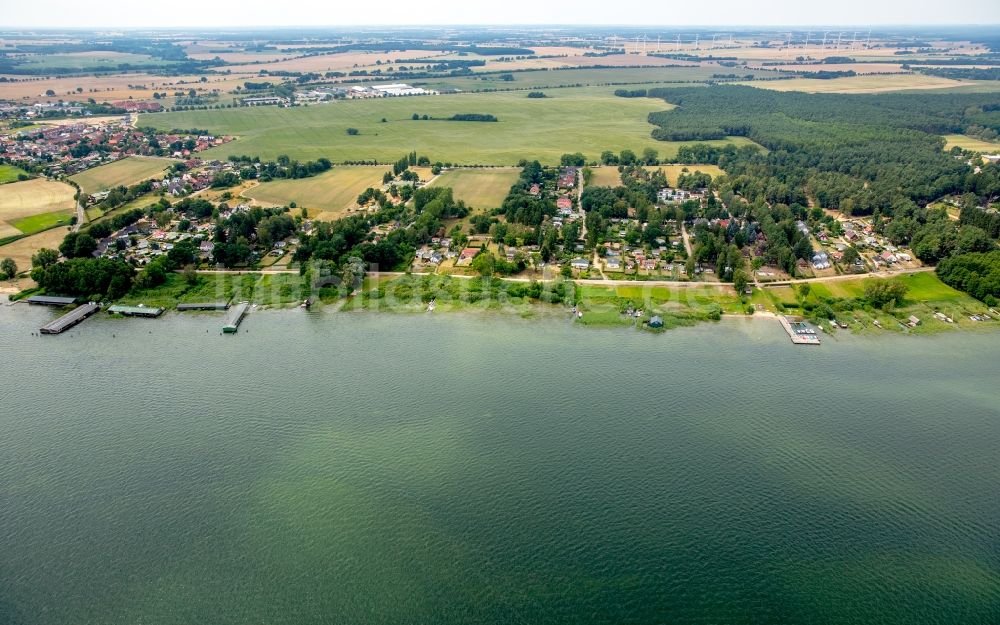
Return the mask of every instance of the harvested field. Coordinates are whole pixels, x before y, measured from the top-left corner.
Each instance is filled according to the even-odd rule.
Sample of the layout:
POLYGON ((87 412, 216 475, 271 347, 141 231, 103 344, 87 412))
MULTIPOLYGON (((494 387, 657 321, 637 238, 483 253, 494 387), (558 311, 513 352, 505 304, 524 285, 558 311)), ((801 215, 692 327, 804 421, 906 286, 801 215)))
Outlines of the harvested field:
POLYGON ((517 181, 520 170, 516 168, 496 168, 494 169, 455 169, 444 172, 431 184, 435 186, 452 187, 454 199, 464 201, 470 208, 477 209, 495 208, 500 206, 510 190, 511 186, 517 181))
POLYGON ((756 64, 748 66, 757 69, 767 69, 785 71, 816 73, 824 71, 837 72, 853 71, 860 75, 871 74, 907 74, 911 72, 902 68, 902 63, 882 63, 873 62, 869 63, 793 63, 775 66, 767 66, 756 64))
POLYGON ((621 185, 620 173, 617 166, 603 166, 601 167, 595 167, 591 168, 591 176, 588 186, 616 187, 621 185))
POLYGON ((959 134, 954 134, 950 135, 944 135, 946 142, 945 149, 948 150, 956 146, 966 150, 974 151, 992 154, 996 154, 1000 153, 1000 142, 989 142, 959 134))
POLYGON ((60 182, 39 178, 30 180, 0 185, 0 221, 11 223, 21 219, 45 213, 49 213, 61 210, 72 211, 75 207, 74 199, 75 189, 69 185, 60 182))
POLYGON ((961 81, 938 77, 915 74, 902 74, 883 76, 857 76, 824 80, 820 79, 798 78, 785 80, 757 81, 746 83, 739 83, 761 88, 779 91, 800 91, 810 93, 874 93, 909 90, 944 89, 977 84, 973 81, 961 81))
POLYGON ((44 248, 57 249, 68 231, 66 228, 54 228, 18 240, 0 247, 0 258, 11 257, 22 271, 30 269, 31 265, 31 256, 40 249, 44 248))
POLYGON ((326 220, 333 220, 344 216, 349 208, 355 205, 357 196, 368 187, 381 187, 383 174, 391 168, 383 166, 338 166, 316 176, 292 180, 278 180, 264 183, 243 192, 242 196, 267 206, 287 205, 294 201, 298 207, 307 207, 310 217, 326 220))
MULTIPOLYGON (((319 72, 334 71, 349 71, 358 67, 374 65, 379 61, 383 64, 399 59, 420 59, 440 54, 440 51, 415 50, 401 50, 403 51, 377 52, 356 51, 331 54, 320 54, 300 57, 274 63, 241 65, 235 65, 225 68, 234 72, 258 72, 262 69, 273 71, 319 72)), ((386 77, 386 82, 392 82, 391 77, 386 77)))
POLYGON ((96 76, 91 75, 37 80, 27 79, 23 76, 15 76, 16 82, 4 83, 0 91, 5 98, 27 102, 55 101, 68 95, 91 98, 98 102, 124 100, 130 97, 137 100, 150 99, 155 90, 160 92, 194 88, 200 91, 218 89, 223 92, 231 90, 256 76, 256 68, 253 74, 234 74, 223 76, 209 76, 207 82, 200 82, 200 76, 158 76, 144 73, 116 74, 96 76), (46 96, 45 92, 50 89, 56 93, 55 97, 46 96), (75 91, 78 87, 84 90, 79 94, 75 91))
POLYGON ((169 159, 152 157, 133 156, 93 168, 71 176, 70 179, 79 184, 85 193, 91 194, 119 186, 128 186, 162 174, 174 161, 169 159))

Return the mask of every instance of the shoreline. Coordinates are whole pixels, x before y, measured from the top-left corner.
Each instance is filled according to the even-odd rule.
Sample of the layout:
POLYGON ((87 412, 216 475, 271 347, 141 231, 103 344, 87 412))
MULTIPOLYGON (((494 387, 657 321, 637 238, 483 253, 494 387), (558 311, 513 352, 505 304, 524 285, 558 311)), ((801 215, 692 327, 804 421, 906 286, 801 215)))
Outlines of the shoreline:
MULTIPOLYGON (((245 316, 249 319, 259 313, 279 311, 289 313, 297 308, 312 318, 322 314, 347 315, 358 314, 413 318, 423 316, 463 316, 485 320, 498 319, 565 322, 586 329, 630 329, 653 334, 664 334, 674 329, 704 326, 714 323, 764 322, 778 324, 783 318, 804 319, 802 315, 759 311, 752 314, 728 312, 720 314, 718 319, 704 317, 696 311, 684 310, 673 316, 665 317, 663 327, 649 327, 649 315, 640 318, 630 317, 624 314, 608 315, 608 311, 599 311, 591 316, 604 315, 596 320, 587 320, 588 312, 584 312, 583 318, 578 318, 571 308, 560 304, 547 304, 543 302, 500 304, 496 302, 455 305, 446 303, 429 310, 425 304, 414 304, 373 307, 366 305, 361 295, 325 302, 318 301, 309 309, 297 304, 251 304, 245 316)), ((838 328, 829 324, 809 323, 821 329, 816 335, 822 340, 833 339, 842 333, 865 339, 893 336, 935 336, 957 332, 992 332, 1000 328, 995 317, 992 322, 939 324, 932 326, 919 325, 915 327, 888 326, 878 327, 868 325, 861 327, 838 328)), ((196 318, 217 317, 221 328, 226 318, 226 311, 177 311, 176 305, 167 308, 159 318, 195 316, 196 318)), ((102 303, 100 313, 105 317, 142 324, 155 323, 155 319, 128 318, 107 312, 112 303, 102 303)), ((17 304, 32 306, 25 301, 10 302, 6 293, 0 293, 0 309, 13 307, 17 304)), ((54 320, 74 309, 49 309, 54 320)))

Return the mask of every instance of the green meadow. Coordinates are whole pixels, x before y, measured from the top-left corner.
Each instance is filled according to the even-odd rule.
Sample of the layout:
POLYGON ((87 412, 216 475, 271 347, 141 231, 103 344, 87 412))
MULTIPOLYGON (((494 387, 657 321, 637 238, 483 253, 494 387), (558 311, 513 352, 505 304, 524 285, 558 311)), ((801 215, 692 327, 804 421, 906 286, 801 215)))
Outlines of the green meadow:
POLYGON ((27 172, 20 168, 13 165, 5 164, 0 164, 0 184, 18 181, 20 175, 28 175, 27 172))
POLYGON ((214 301, 248 301, 264 306, 280 306, 297 302, 308 296, 302 277, 297 274, 266 274, 254 272, 239 273, 200 273, 191 281, 179 273, 170 273, 163 284, 149 289, 135 289, 116 303, 123 304, 157 306, 172 308, 179 303, 214 301))
MULTIPOLYGON (((597 159, 602 151, 630 149, 638 153, 648 147, 658 150, 661 157, 671 158, 683 142, 662 142, 652 139, 647 114, 669 108, 665 102, 644 98, 617 98, 613 86, 558 89, 558 97, 530 99, 521 91, 339 101, 327 104, 289 108, 264 107, 176 112, 144 115, 139 123, 162 129, 202 127, 213 132, 238 136, 238 140, 205 152, 206 157, 224 158, 237 153, 272 159, 282 154, 303 160, 325 157, 337 162, 375 159, 389 163, 412 149, 437 161, 461 164, 513 165, 525 158, 553 164, 566 152, 581 152, 589 159, 597 159), (414 113, 443 119, 460 113, 480 113, 496 115, 498 122, 461 122, 411 119, 414 113), (358 135, 347 135, 348 127, 358 129, 358 135)), ((746 143, 747 139, 732 139, 732 143, 746 143)))

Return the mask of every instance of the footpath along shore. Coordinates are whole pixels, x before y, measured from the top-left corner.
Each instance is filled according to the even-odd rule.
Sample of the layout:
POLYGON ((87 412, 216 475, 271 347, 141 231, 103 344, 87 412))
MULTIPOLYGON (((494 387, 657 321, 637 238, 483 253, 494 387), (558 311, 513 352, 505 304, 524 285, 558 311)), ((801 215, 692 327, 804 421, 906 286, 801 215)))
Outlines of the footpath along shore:
MULTIPOLYGON (((716 286, 732 286, 732 282, 710 281, 648 280, 609 279, 581 279, 509 277, 494 277, 502 281, 523 283, 536 282, 553 282, 565 280, 580 284, 612 286, 632 286, 639 285, 681 287, 716 286)), ((786 286, 804 283, 831 282, 869 278, 890 278, 902 275, 935 271, 933 267, 921 267, 891 272, 874 272, 863 274, 846 274, 834 276, 765 282, 760 284, 761 289, 776 286, 786 286)), ((201 274, 272 274, 276 275, 301 273, 296 269, 270 269, 250 270, 200 269, 195 272, 201 274)), ((419 276, 436 276, 463 279, 471 279, 479 276, 426 272, 413 272, 385 271, 372 274, 382 276, 397 277, 406 275, 419 276)))

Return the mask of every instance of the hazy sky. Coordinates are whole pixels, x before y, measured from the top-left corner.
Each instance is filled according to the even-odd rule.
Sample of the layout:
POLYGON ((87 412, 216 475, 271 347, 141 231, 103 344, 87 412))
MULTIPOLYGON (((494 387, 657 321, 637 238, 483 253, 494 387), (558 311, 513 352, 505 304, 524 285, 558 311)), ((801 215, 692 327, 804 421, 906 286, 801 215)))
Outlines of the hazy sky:
POLYGON ((470 24, 550 24, 757 25, 831 24, 835 25, 924 24, 928 25, 1000 23, 1000 0, 828 0, 711 0, 707 1, 635 0, 620 3, 606 0, 581 0, 554 2, 550 0, 503 0, 494 3, 477 0, 380 0, 376 1, 336 0, 299 0, 262 2, 222 0, 121 1, 115 0, 10 0, 0 16, 0 27, 48 26, 57 27, 295 26, 470 24))

